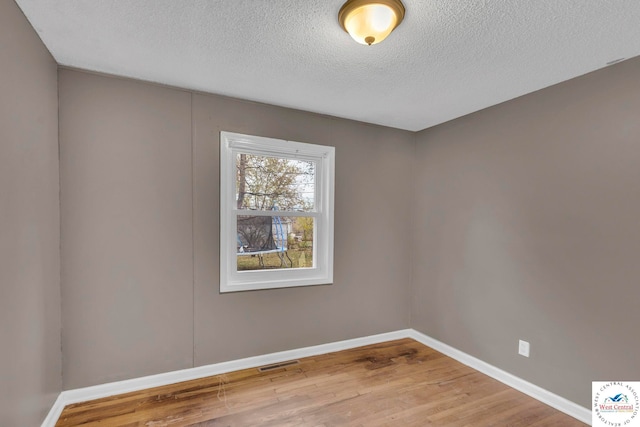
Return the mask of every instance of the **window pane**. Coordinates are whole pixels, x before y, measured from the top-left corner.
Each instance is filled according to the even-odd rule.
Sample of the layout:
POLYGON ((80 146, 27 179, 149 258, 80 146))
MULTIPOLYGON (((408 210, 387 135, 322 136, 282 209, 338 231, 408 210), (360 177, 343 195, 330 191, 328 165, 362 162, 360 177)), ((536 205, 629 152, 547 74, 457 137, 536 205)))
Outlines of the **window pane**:
POLYGON ((314 264, 313 256, 314 218, 310 217, 249 216, 240 214, 237 218, 237 241, 236 245, 237 263, 237 271, 278 269, 285 268, 312 268, 314 264))
POLYGON ((273 157, 242 153, 236 155, 236 204, 238 209, 266 210, 289 210, 307 212, 314 210, 315 194, 315 162, 311 161, 273 157))

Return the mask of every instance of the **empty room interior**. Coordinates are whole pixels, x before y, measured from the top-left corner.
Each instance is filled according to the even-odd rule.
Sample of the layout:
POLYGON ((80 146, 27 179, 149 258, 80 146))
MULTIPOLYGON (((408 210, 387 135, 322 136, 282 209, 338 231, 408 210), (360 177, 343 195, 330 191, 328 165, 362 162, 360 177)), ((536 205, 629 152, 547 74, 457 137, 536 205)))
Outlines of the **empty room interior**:
POLYGON ((380 0, 379 8, 391 4, 396 27, 388 34, 356 38, 352 0, 106 1, 0 0, 0 427, 83 425, 164 426, 320 425, 565 426, 591 424, 592 381, 640 381, 640 118, 640 4, 635 0, 501 0, 496 2, 380 0), (296 202, 266 200, 269 190, 247 189, 272 171, 264 166, 270 160, 287 169, 296 202), (259 219, 267 236, 257 245, 240 228, 243 221, 255 228, 259 219))

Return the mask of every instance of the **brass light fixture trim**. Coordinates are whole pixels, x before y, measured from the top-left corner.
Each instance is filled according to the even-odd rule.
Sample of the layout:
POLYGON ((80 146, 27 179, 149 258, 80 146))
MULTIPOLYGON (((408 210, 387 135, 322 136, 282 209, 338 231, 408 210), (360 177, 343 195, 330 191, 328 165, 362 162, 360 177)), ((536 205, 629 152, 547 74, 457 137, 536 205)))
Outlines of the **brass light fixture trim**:
POLYGON ((370 45, 378 43, 384 40, 402 21, 405 14, 405 10, 404 6, 400 0, 348 0, 341 8, 338 15, 338 19, 342 28, 354 38, 358 43, 370 45))

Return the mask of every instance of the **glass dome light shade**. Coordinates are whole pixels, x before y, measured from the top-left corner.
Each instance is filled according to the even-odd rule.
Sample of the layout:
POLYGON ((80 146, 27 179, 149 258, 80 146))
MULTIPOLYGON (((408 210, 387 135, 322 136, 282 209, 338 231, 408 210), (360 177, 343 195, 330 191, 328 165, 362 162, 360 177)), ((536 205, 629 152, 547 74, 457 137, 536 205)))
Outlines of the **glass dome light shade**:
POLYGON ((376 44, 384 40, 401 22, 404 16, 404 7, 399 0, 349 0, 342 7, 339 14, 339 20, 341 25, 351 36, 356 41, 362 44, 369 45, 376 44))

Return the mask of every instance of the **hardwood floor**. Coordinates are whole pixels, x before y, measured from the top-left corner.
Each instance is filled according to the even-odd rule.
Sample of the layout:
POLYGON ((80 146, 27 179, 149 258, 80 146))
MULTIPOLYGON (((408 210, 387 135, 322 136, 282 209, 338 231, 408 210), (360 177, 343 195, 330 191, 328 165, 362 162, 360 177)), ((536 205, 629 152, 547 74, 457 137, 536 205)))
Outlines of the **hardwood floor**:
POLYGON ((200 427, 227 426, 422 426, 584 426, 584 424, 503 384, 411 339, 403 339, 299 360, 299 363, 262 372, 255 368, 67 406, 61 415, 56 427, 81 426, 108 426, 137 427, 181 426, 200 427))

